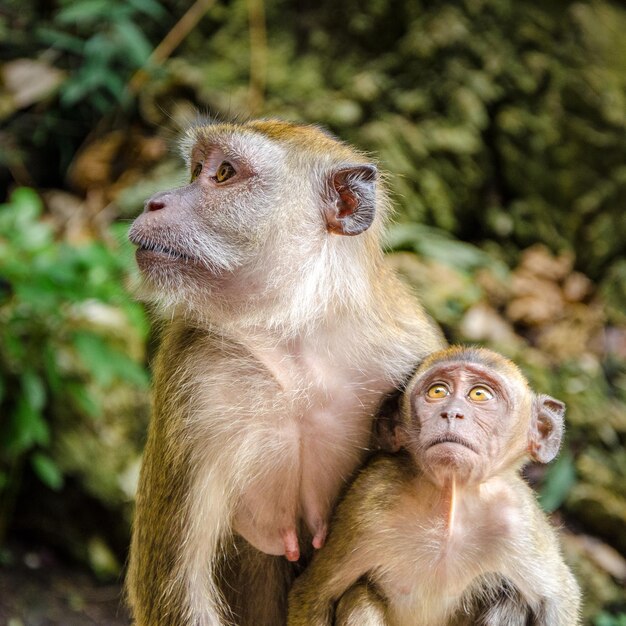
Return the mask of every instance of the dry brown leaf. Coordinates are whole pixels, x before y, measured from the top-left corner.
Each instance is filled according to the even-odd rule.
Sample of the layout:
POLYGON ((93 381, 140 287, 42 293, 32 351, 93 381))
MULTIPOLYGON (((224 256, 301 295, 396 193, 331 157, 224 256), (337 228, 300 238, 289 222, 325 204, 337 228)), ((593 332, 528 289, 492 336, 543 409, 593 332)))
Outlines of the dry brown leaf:
POLYGON ((564 533, 564 537, 566 541, 614 578, 622 582, 626 582, 626 559, 616 550, 599 539, 595 537, 583 534, 564 533))
POLYGON ((520 263, 520 267, 537 276, 552 281, 560 281, 570 274, 573 268, 574 256, 572 252, 565 252, 557 256, 553 256, 549 249, 544 244, 537 244, 528 248, 522 253, 522 257, 520 263))
POLYGON ((583 301, 586 297, 590 295, 593 290, 593 285, 590 279, 580 272, 573 272, 568 276, 566 277, 563 286, 563 294, 566 300, 573 302, 578 302, 583 301))
POLYGON ((460 323, 460 331, 465 338, 471 341, 487 341, 502 345, 504 344, 515 345, 521 342, 521 338, 516 335, 512 327, 495 309, 488 305, 483 303, 478 303, 469 309, 465 314, 460 323))
POLYGON ((22 58, 6 62, 0 68, 0 78, 5 90, 10 96, 15 109, 25 108, 42 100, 54 92, 65 80, 65 73, 44 61, 22 58))

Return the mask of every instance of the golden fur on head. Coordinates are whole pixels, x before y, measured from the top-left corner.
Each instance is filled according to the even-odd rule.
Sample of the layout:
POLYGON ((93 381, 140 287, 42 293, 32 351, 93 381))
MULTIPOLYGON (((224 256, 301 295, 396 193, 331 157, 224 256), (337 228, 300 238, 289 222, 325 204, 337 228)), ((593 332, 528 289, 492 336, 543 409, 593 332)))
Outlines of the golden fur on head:
POLYGON ((469 347, 458 345, 453 345, 429 355, 422 363, 416 372, 415 377, 420 376, 437 364, 457 361, 482 365, 497 372, 501 372, 507 376, 513 376, 528 389, 528 381, 517 365, 510 360, 498 353, 487 348, 473 346, 469 347))
POLYGON ((329 232, 324 219, 324 200, 333 171, 350 166, 369 166, 375 171, 375 165, 365 154, 340 141, 319 127, 274 120, 257 120, 238 124, 220 122, 194 125, 188 129, 180 144, 190 172, 212 151, 219 150, 245 163, 256 173, 246 192, 255 211, 233 210, 242 200, 238 197, 224 204, 216 197, 206 201, 212 207, 205 213, 209 228, 193 228, 198 211, 190 212, 192 184, 180 189, 185 196, 179 215, 168 227, 168 240, 174 238, 183 245, 199 242, 189 256, 201 256, 208 267, 237 273, 259 291, 254 295, 245 287, 248 297, 237 300, 236 307, 222 297, 210 280, 183 281, 171 280, 144 281, 140 297, 154 302, 167 318, 181 313, 202 323, 281 327, 282 332, 294 335, 319 324, 327 317, 359 318, 372 326, 371 336, 376 336, 405 311, 412 317, 416 305, 405 289, 395 288, 392 300, 383 293, 391 282, 397 284, 384 263, 380 242, 391 210, 382 175, 378 172, 369 184, 368 198, 373 204, 371 225, 357 236, 338 236, 329 232))
POLYGON ((188 128, 181 140, 181 148, 185 159, 188 155, 190 144, 218 134, 223 135, 245 134, 256 133, 274 141, 293 146, 304 151, 313 159, 322 155, 332 156, 337 161, 344 160, 356 163, 365 163, 370 162, 366 155, 338 139, 325 129, 317 125, 301 124, 274 119, 250 120, 241 124, 216 122, 194 125, 188 128))

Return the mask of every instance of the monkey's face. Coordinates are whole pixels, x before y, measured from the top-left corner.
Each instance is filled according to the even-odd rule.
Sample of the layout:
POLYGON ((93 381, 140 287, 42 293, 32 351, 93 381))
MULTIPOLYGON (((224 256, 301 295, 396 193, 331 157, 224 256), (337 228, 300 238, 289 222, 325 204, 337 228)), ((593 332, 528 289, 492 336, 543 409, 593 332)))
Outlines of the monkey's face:
POLYGON ((354 256, 361 248, 355 237, 337 237, 333 235, 357 235, 370 227, 375 215, 377 170, 372 164, 352 162, 362 157, 316 129, 275 122, 252 122, 242 125, 220 125, 200 127, 189 132, 187 156, 191 182, 185 186, 155 194, 146 202, 144 211, 135 221, 129 233, 130 240, 137 246, 137 262, 144 278, 144 297, 167 307, 180 304, 211 318, 230 321, 237 318, 266 323, 270 316, 288 308, 287 299, 291 298, 302 311, 309 311, 320 299, 316 295, 341 269, 347 276, 353 266, 345 257, 345 251, 354 256), (336 243, 339 239, 354 241, 341 246, 336 243))
MULTIPOLYGON (((189 156, 190 183, 186 186, 157 193, 146 202, 144 211, 135 221, 129 234, 130 240, 137 246, 136 261, 150 289, 184 297, 212 296, 237 287, 237 282, 243 282, 245 273, 254 274, 254 263, 258 261, 277 226, 275 216, 277 207, 284 201, 283 193, 288 184, 289 169, 284 166, 285 155, 280 146, 255 135, 245 137, 215 133, 195 143, 189 156)), ((254 280, 248 280, 247 287, 254 289, 254 280)))
POLYGON ((497 472, 503 461, 523 455, 526 444, 525 434, 528 428, 528 418, 521 418, 517 387, 491 369, 475 363, 448 362, 435 365, 424 373, 410 391, 411 423, 407 428, 408 445, 418 464, 432 480, 440 485, 453 477, 460 483, 479 482, 497 472))

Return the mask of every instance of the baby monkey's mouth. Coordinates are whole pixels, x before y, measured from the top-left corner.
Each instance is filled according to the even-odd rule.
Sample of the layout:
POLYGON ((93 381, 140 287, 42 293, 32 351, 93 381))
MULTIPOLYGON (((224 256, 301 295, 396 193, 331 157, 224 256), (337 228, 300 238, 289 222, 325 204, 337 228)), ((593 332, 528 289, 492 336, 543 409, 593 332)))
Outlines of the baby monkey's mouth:
POLYGON ((454 433, 445 433, 429 441, 426 447, 428 449, 440 444, 447 443, 454 443, 465 447, 478 454, 478 451, 476 447, 460 436, 454 433))

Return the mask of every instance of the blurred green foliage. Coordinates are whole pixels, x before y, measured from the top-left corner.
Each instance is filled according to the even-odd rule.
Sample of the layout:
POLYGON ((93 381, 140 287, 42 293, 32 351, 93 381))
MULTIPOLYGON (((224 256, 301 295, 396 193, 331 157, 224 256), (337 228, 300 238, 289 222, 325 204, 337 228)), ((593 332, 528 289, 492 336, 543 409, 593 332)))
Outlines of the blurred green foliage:
POLYGON ((549 467, 544 478, 544 485, 539 495, 540 504, 545 511, 551 513, 558 509, 565 501, 572 488, 576 481, 576 473, 574 461, 572 453, 568 450, 564 450, 557 459, 555 463, 549 467))
POLYGON ((164 19, 168 14, 157 0, 63 0, 54 14, 49 26, 40 25, 36 30, 36 35, 40 42, 62 52, 65 58, 62 64, 73 69, 67 81, 63 83, 60 93, 60 104, 64 107, 71 107, 84 100, 91 109, 103 113, 123 101, 126 83, 131 73, 145 64, 152 50, 152 45, 144 33, 146 26, 164 19))
POLYGON ((611 615, 605 612, 601 612, 595 619, 594 622, 594 626, 626 626, 626 613, 621 613, 618 615, 611 615))
MULTIPOLYGON (((171 11, 180 13, 186 4, 181 1, 167 4, 154 0, 61 0, 44 5, 34 0, 5 0, 0 15, 0 61, 24 57, 34 59, 63 71, 65 77, 51 95, 54 105, 41 107, 10 119, 12 132, 0 153, 0 167, 24 163, 32 177, 52 186, 54 180, 63 177, 79 146, 103 116, 125 110, 128 117, 133 115, 135 100, 126 87, 133 73, 143 67, 158 40, 165 35, 172 20, 171 11)), ((0 122, 4 116, 0 105, 0 122)))
POLYGON ((0 207, 0 416, 0 529, 7 523, 25 461, 48 487, 57 490, 63 486, 63 470, 49 452, 55 434, 51 425, 60 419, 71 422, 96 421, 102 417, 101 395, 108 392, 114 385, 129 384, 145 390, 149 380, 140 354, 129 352, 129 346, 112 341, 110 324, 102 324, 102 314, 111 306, 114 320, 120 312, 145 341, 147 324, 141 307, 129 297, 124 287, 125 278, 132 263, 130 245, 110 247, 100 242, 72 245, 57 240, 52 225, 42 218, 43 202, 33 189, 16 188, 7 203, 0 207))

